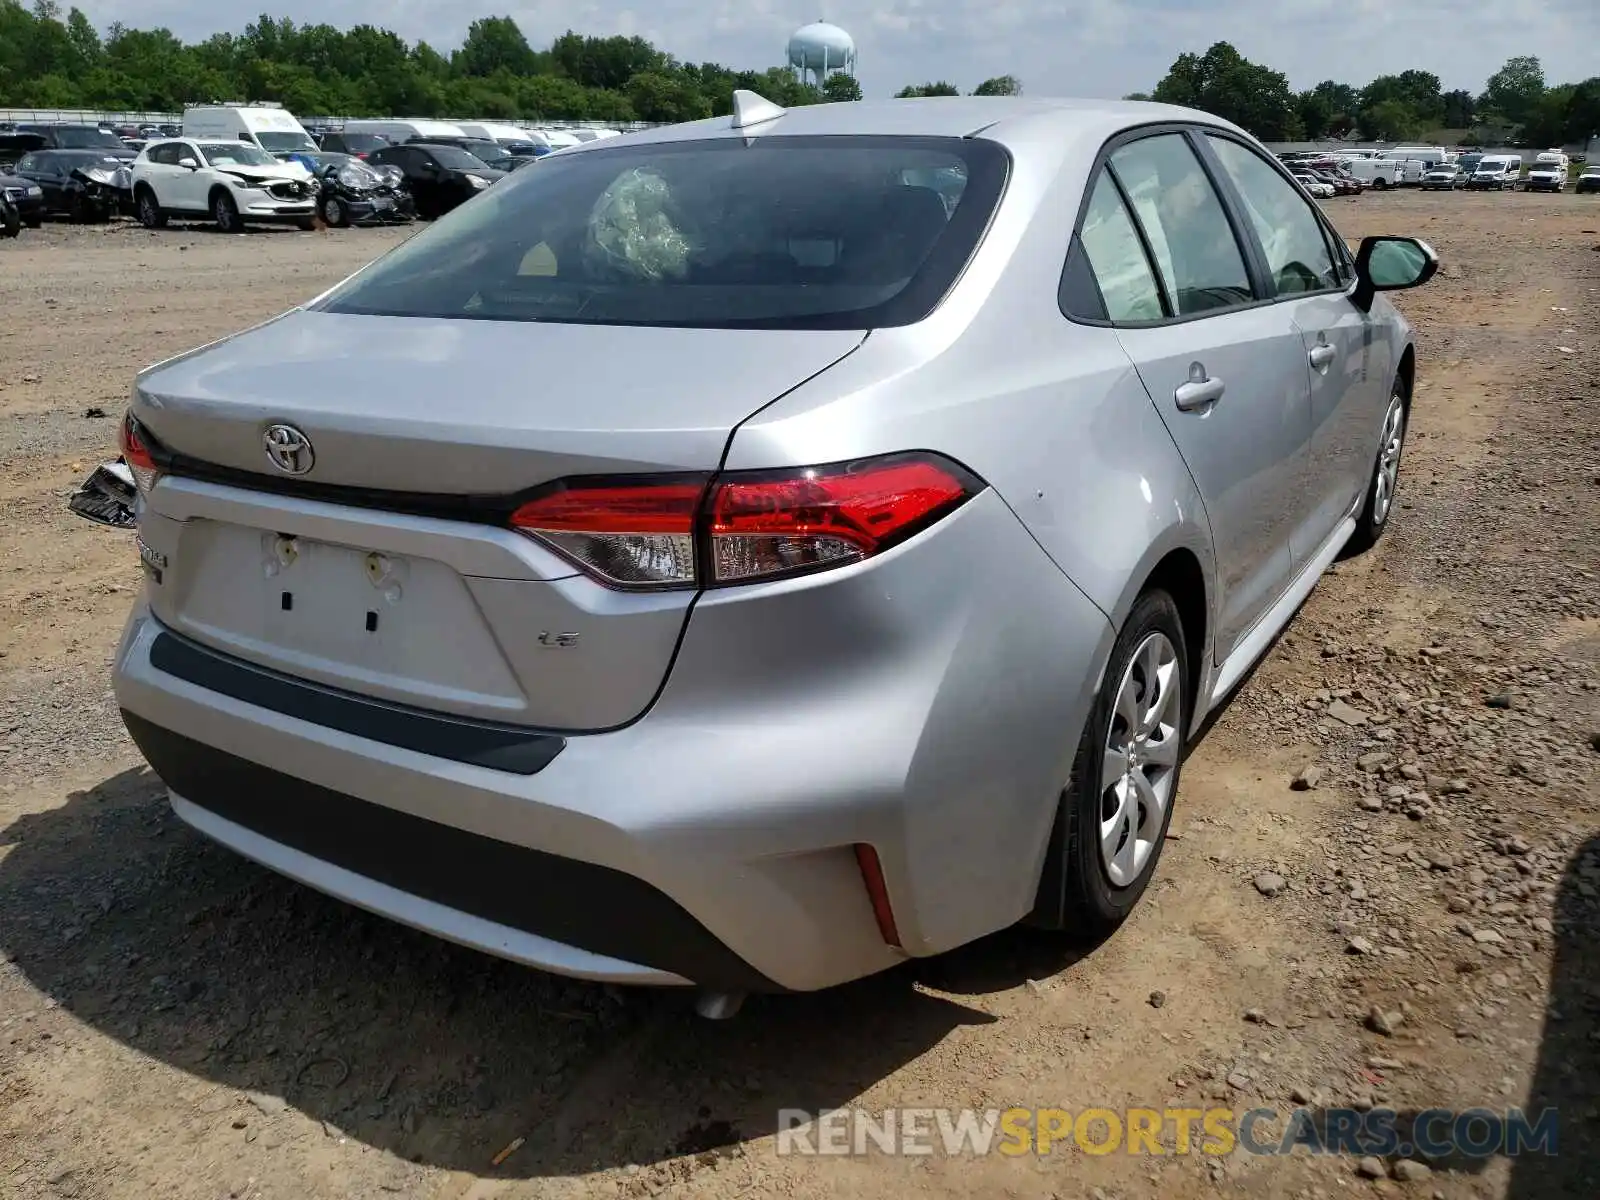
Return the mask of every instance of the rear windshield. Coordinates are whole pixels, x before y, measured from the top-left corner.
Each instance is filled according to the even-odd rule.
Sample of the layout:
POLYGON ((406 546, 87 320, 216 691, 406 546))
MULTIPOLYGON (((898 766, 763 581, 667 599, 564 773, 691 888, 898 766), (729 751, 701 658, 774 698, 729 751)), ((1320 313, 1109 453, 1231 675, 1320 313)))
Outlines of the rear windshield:
POLYGON ((107 131, 89 127, 59 126, 55 128, 55 137, 58 145, 65 149, 110 149, 125 150, 125 146, 117 136, 107 131))
POLYGON ((458 147, 450 145, 429 143, 422 146, 423 150, 444 168, 467 171, 483 169, 486 165, 482 159, 471 153, 458 147))
POLYGON ((299 132, 275 131, 256 131, 255 136, 262 148, 269 152, 276 154, 302 150, 315 151, 317 148, 307 135, 299 132))
POLYGON ((913 323, 928 314, 963 269, 985 229, 1004 184, 1009 159, 997 144, 979 139, 768 136, 748 144, 738 138, 592 149, 547 158, 537 171, 517 172, 331 293, 322 306, 331 312, 571 323, 704 327, 865 328, 913 323))
POLYGON ((381 135, 366 133, 345 133, 337 136, 350 151, 357 153, 368 153, 372 151, 391 144, 389 140, 381 135))

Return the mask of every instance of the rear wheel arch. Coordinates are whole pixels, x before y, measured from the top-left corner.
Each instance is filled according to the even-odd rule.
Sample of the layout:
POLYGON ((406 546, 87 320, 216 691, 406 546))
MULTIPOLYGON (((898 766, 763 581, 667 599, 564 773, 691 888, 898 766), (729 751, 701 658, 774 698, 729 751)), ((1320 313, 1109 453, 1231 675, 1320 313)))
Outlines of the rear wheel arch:
POLYGON ((1210 618, 1209 597, 1204 569, 1198 557, 1187 547, 1170 550, 1154 567, 1139 590, 1139 597, 1155 589, 1167 592, 1176 604, 1184 629, 1188 675, 1189 721, 1192 725, 1199 702, 1199 690, 1207 673, 1205 669, 1210 618))

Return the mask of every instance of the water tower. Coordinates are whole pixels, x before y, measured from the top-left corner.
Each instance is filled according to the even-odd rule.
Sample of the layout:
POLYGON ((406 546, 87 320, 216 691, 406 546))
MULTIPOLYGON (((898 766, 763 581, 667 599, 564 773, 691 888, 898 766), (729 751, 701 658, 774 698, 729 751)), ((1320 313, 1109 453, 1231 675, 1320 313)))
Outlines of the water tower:
POLYGON ((801 81, 808 81, 820 87, 829 74, 841 71, 852 75, 856 73, 857 56, 854 41, 846 31, 834 25, 819 21, 798 29, 789 39, 787 50, 787 62, 801 81))

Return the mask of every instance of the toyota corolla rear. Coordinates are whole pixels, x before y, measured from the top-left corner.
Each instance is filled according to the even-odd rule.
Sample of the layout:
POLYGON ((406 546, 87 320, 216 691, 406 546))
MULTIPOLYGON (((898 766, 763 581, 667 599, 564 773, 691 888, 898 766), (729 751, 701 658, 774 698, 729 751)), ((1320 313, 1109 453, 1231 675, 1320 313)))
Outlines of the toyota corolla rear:
POLYGON ((1008 155, 981 138, 768 138, 633 144, 584 149, 507 180, 308 307, 142 374, 123 440, 143 498, 138 547, 148 580, 117 657, 116 690, 130 730, 189 823, 238 852, 350 902, 505 957, 576 976, 744 991, 825 986, 969 940, 1027 912, 1038 862, 1001 862, 1017 845, 1042 846, 1050 795, 1108 634, 1104 619, 1062 576, 956 448, 910 443, 866 460, 836 461, 812 445, 757 471, 723 469, 742 422, 797 387, 816 389, 877 330, 914 328, 952 289, 980 245, 1006 185, 1008 155))

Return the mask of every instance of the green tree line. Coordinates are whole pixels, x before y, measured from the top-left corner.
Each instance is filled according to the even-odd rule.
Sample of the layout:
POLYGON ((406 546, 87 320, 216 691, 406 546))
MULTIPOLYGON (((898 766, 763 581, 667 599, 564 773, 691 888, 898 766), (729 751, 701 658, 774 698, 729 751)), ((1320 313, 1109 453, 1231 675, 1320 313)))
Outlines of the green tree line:
POLYGON ((1482 94, 1461 90, 1444 91, 1438 75, 1418 69, 1378 77, 1362 88, 1328 79, 1305 91, 1294 92, 1284 74, 1245 59, 1230 43, 1218 42, 1203 54, 1181 54, 1153 92, 1130 97, 1192 106, 1228 119, 1267 141, 1319 140, 1356 134, 1370 140, 1406 141, 1443 129, 1463 131, 1461 141, 1470 145, 1512 140, 1528 146, 1556 146, 1600 135, 1600 75, 1575 83, 1549 85, 1538 57, 1514 57, 1488 79, 1482 94))
MULTIPOLYGON (((716 63, 684 63, 640 37, 591 37, 568 31, 544 49, 535 49, 508 15, 473 21, 460 48, 444 52, 422 41, 411 44, 389 30, 366 24, 343 30, 263 15, 239 34, 218 33, 198 43, 186 43, 165 28, 142 30, 115 23, 101 34, 78 7, 63 13, 55 0, 36 0, 30 9, 16 0, 0 0, 0 106, 174 112, 191 103, 230 100, 274 101, 305 115, 470 115, 482 118, 683 121, 729 113, 734 89, 751 89, 784 106, 861 99, 861 87, 849 74, 831 74, 820 87, 797 80, 788 69, 738 70, 716 63)), ((985 80, 976 94, 1014 94, 1021 88, 1014 76, 985 80)), ((937 83, 904 89, 904 95, 960 94, 951 84, 937 83)))

